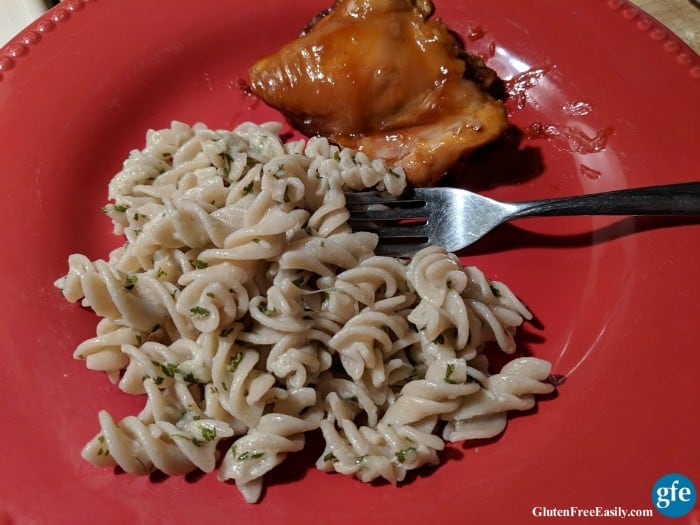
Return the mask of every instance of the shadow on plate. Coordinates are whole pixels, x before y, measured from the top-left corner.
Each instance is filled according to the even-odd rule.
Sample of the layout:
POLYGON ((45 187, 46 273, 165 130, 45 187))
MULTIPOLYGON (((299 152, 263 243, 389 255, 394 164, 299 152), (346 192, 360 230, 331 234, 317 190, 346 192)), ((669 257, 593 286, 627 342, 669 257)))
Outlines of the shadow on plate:
MULTIPOLYGON (((537 402, 531 409, 520 411, 509 411, 507 416, 508 424, 513 421, 519 418, 526 418, 535 416, 538 412, 542 403, 548 402, 557 398, 559 394, 556 388, 552 393, 544 395, 536 395, 537 402)), ((508 429, 507 425, 505 430, 498 435, 488 438, 466 440, 456 444, 460 445, 462 452, 496 444, 503 438, 507 439, 508 429)))
POLYGON ((499 139, 464 158, 449 170, 441 181, 440 185, 466 189, 476 192, 492 189, 499 186, 525 182, 534 179, 544 172, 544 163, 540 149, 532 146, 523 146, 523 131, 512 125, 499 139))
MULTIPOLYGON (((638 233, 675 227, 700 224, 700 217, 688 216, 637 216, 622 218, 611 224, 591 231, 572 234, 549 234, 529 231, 524 227, 510 223, 500 226, 482 239, 458 253, 459 256, 472 256, 525 248, 558 248, 563 249, 570 248, 591 247, 629 236, 638 233)), ((556 216, 549 219, 556 222, 556 216)))

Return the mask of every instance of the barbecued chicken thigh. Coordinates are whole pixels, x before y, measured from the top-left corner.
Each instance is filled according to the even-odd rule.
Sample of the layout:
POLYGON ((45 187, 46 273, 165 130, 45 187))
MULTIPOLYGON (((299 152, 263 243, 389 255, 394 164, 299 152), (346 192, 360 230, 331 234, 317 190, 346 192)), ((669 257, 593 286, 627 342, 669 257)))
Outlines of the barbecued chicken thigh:
POLYGON ((384 159, 391 165, 403 167, 408 179, 415 186, 434 185, 446 170, 460 158, 500 136, 508 126, 504 106, 484 91, 484 79, 493 79, 493 72, 465 53, 461 44, 440 19, 432 18, 433 6, 429 0, 337 0, 330 10, 318 16, 300 36, 271 55, 259 59, 249 70, 249 83, 254 94, 279 111, 297 128, 308 135, 322 135, 341 145, 361 150, 369 156, 384 159))

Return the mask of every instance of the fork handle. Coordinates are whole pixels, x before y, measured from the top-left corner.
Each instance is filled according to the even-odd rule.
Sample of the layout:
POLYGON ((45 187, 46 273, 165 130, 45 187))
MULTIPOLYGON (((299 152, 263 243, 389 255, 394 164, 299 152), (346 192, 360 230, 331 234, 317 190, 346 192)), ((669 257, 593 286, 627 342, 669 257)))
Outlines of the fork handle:
POLYGON ((512 217, 516 218, 537 216, 572 215, 700 215, 700 182, 685 183, 644 187, 568 197, 518 202, 512 204, 516 207, 512 217))

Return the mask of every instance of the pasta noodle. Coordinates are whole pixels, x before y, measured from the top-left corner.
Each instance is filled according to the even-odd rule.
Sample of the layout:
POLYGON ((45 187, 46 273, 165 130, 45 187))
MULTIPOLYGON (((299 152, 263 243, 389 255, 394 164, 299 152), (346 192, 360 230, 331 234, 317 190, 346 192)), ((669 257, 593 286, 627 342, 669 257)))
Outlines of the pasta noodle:
POLYGON ((79 344, 74 355, 91 369, 105 372, 126 393, 146 396, 143 411, 116 422, 105 409, 98 416, 100 430, 84 448, 81 456, 98 467, 117 467, 138 476, 157 470, 175 476, 197 469, 236 483, 247 502, 260 500, 264 474, 282 462, 288 453, 303 449, 307 431, 321 431, 326 446, 316 465, 321 470, 352 475, 365 482, 381 478, 398 484, 409 470, 438 463, 445 442, 492 436, 504 431, 507 411, 531 409, 536 395, 551 392, 549 363, 533 357, 517 358, 490 375, 484 347, 493 342, 505 353, 515 352, 514 331, 532 315, 504 284, 488 280, 477 268, 464 266, 456 256, 437 246, 424 249, 408 261, 375 255, 376 235, 350 230, 344 192, 374 188, 398 195, 406 185, 404 173, 355 151, 338 148, 321 137, 285 142, 280 137, 280 123, 245 123, 231 131, 173 122, 169 129, 147 131, 145 148, 133 151, 109 185, 109 203, 103 209, 125 242, 102 261, 76 254, 69 256, 67 273, 55 282, 67 300, 90 308, 101 318, 95 336, 79 344))

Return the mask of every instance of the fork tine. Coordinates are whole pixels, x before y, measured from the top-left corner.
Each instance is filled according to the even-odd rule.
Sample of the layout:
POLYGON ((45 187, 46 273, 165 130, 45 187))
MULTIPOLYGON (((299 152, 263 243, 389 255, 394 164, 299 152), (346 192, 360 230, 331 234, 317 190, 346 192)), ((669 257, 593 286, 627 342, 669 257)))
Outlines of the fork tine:
POLYGON ((388 193, 375 191, 351 192, 345 193, 346 202, 348 205, 357 204, 367 205, 372 204, 397 205, 406 204, 424 204, 426 199, 416 196, 416 190, 410 192, 406 192, 398 196, 394 196, 388 193))
POLYGON ((415 196, 415 192, 407 192, 396 197, 383 192, 372 191, 368 192, 350 193, 345 194, 347 208, 351 214, 351 221, 393 221, 409 219, 426 219, 427 213, 425 199, 415 196))
POLYGON ((393 196, 387 193, 374 191, 353 193, 346 193, 346 207, 350 213, 348 221, 353 230, 360 230, 376 233, 379 237, 379 242, 375 252, 379 255, 388 255, 398 257, 410 257, 422 248, 430 245, 430 239, 428 219, 430 212, 430 202, 414 189, 397 196, 393 196))
POLYGON ((410 257, 422 249, 430 246, 430 243, 426 242, 412 244, 389 244, 391 243, 384 244, 380 242, 374 251, 378 255, 396 257, 410 257))
POLYGON ((425 220, 427 215, 425 208, 375 209, 365 209, 359 210, 348 207, 350 214, 350 221, 394 221, 410 219, 421 219, 425 220))
POLYGON ((400 240, 415 242, 427 240, 429 236, 426 223, 418 223, 414 225, 384 226, 384 224, 362 223, 351 224, 361 230, 378 234, 382 242, 391 241, 389 242, 402 241, 400 240))

